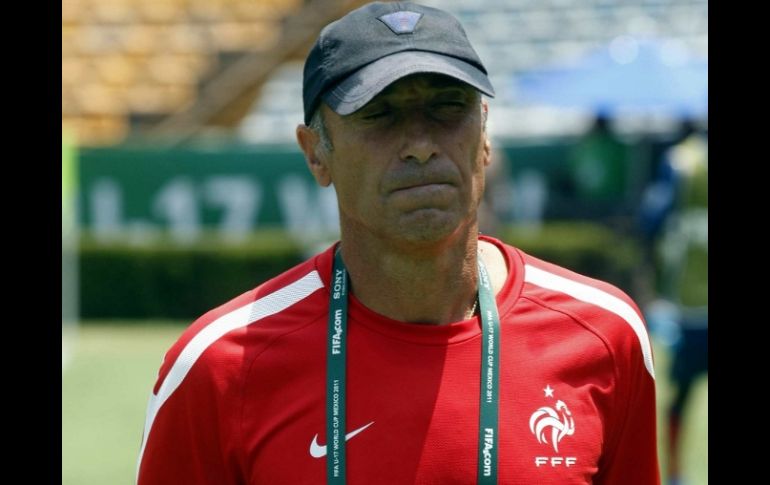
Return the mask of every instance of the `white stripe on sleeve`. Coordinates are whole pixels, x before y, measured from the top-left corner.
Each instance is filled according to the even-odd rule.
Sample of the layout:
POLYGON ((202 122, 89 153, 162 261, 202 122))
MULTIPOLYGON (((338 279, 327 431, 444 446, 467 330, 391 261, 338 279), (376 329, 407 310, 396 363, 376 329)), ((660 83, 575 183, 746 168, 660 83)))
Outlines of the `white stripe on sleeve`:
POLYGON ((606 292, 588 285, 574 281, 533 266, 526 264, 525 269, 525 281, 544 288, 564 293, 576 299, 596 305, 609 311, 619 316, 631 326, 639 341, 645 366, 650 375, 655 378, 650 342, 646 328, 638 314, 629 304, 617 297, 606 292))
POLYGON ((208 347, 230 331, 249 325, 263 318, 278 313, 305 298, 323 286, 323 284, 317 271, 313 271, 298 280, 249 304, 235 310, 220 317, 208 325, 192 338, 181 352, 168 373, 156 395, 151 392, 147 408, 143 438, 137 465, 137 483, 140 465, 152 426, 159 409, 179 386, 197 360, 208 347))

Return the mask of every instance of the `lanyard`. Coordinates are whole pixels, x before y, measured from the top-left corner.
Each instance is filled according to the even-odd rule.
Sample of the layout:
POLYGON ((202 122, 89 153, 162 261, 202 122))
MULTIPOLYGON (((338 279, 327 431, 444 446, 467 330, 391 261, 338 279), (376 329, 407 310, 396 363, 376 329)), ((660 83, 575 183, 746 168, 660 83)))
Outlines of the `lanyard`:
MULTIPOLYGON (((331 283, 327 343, 326 424, 327 448, 327 485, 345 485, 345 448, 346 344, 347 334, 348 275, 339 250, 334 257, 331 283)), ((498 402, 500 321, 489 276, 485 266, 479 256, 478 261, 478 293, 482 325, 480 405, 478 448, 478 484, 492 485, 497 483, 498 402)))

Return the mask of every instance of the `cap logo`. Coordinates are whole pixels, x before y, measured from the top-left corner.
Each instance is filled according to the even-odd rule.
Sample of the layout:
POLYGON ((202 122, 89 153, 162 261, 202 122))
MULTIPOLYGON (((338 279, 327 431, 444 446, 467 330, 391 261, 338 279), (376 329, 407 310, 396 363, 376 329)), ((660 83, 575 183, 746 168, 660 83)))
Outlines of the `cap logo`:
POLYGON ((417 24, 423 14, 409 11, 401 11, 384 15, 377 18, 384 23, 396 34, 412 34, 417 24))

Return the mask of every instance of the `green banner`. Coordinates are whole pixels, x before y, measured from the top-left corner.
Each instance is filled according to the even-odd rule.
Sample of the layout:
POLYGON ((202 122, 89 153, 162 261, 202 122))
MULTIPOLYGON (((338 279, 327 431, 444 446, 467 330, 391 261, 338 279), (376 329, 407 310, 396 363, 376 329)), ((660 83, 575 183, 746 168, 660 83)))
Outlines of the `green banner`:
POLYGON ((210 234, 236 240, 244 237, 256 230, 279 228, 306 235, 314 233, 325 234, 338 232, 336 198, 333 189, 318 187, 306 166, 299 150, 279 147, 226 147, 222 149, 181 149, 169 150, 133 148, 87 149, 82 152, 81 194, 80 215, 84 228, 98 240, 106 241, 117 240, 151 241, 159 237, 170 237, 181 242, 193 242, 202 236, 210 234))

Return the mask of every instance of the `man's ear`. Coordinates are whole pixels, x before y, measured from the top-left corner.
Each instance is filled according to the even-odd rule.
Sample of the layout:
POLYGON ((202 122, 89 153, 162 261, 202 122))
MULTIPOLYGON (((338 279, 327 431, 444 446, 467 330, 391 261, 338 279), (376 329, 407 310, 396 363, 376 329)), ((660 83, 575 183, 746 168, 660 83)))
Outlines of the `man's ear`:
POLYGON ((318 134, 304 124, 297 125, 296 134, 297 141, 304 155, 308 167, 318 184, 324 187, 328 186, 332 183, 330 171, 324 157, 319 156, 320 151, 318 146, 320 139, 318 134))
POLYGON ((486 168, 491 164, 491 145, 487 128, 488 114, 488 102, 483 97, 481 101, 482 117, 482 126, 483 148, 483 163, 486 168))

